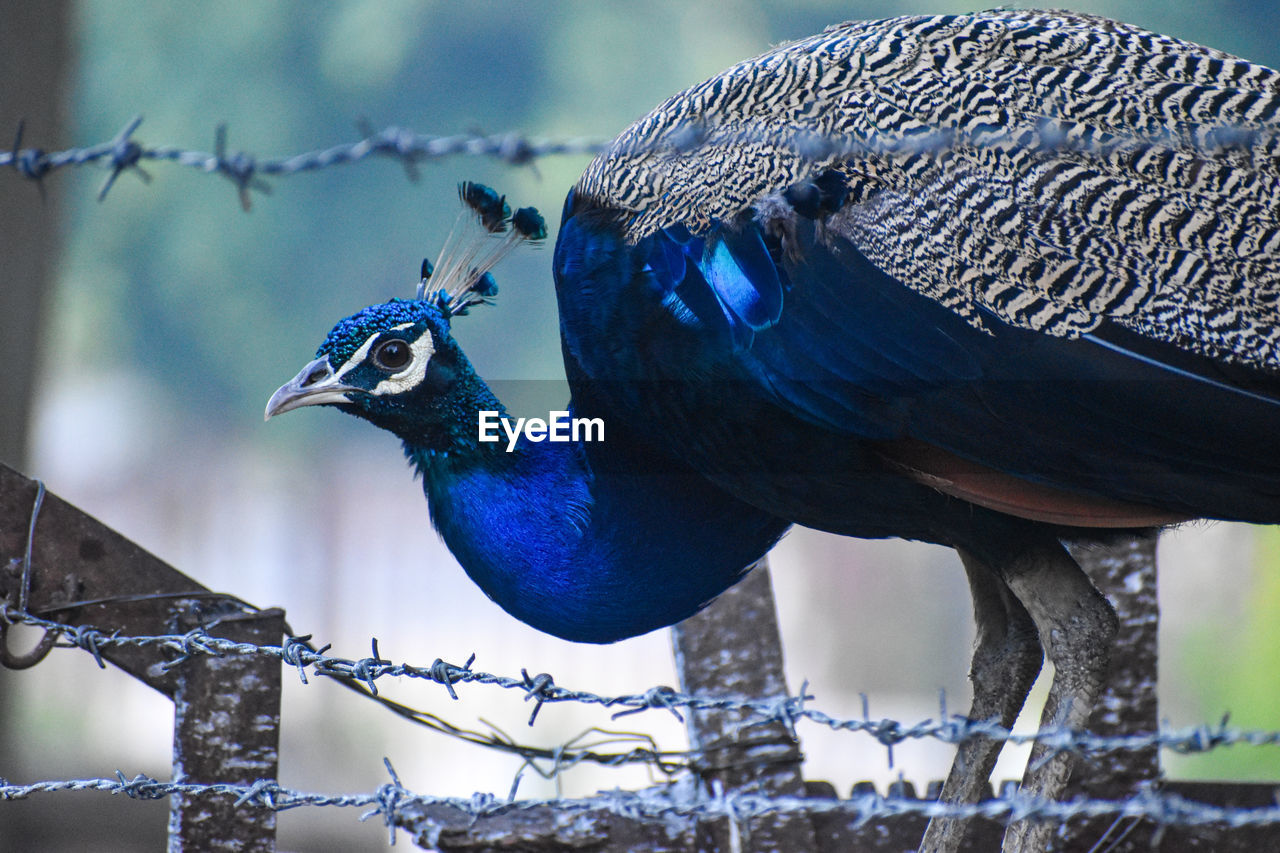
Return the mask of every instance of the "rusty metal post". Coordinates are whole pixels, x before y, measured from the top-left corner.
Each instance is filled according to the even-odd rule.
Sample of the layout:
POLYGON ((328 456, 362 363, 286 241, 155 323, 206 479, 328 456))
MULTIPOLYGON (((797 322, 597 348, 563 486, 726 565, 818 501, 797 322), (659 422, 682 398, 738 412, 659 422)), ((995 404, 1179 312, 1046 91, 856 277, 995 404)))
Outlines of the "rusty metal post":
MULTIPOLYGON (((767 563, 762 560, 746 577, 700 613, 673 628, 674 652, 682 690, 690 693, 747 698, 787 696, 781 641, 767 563)), ((752 721, 743 711, 692 711, 687 722, 691 746, 698 754, 693 767, 700 781, 711 790, 759 792, 774 795, 805 795, 800 745, 782 723, 752 721)), ((817 850, 813 826, 806 817, 778 816, 754 821, 742 831, 736 849, 804 851, 817 850)), ((728 850, 740 828, 718 825, 711 829, 710 849, 728 850)))

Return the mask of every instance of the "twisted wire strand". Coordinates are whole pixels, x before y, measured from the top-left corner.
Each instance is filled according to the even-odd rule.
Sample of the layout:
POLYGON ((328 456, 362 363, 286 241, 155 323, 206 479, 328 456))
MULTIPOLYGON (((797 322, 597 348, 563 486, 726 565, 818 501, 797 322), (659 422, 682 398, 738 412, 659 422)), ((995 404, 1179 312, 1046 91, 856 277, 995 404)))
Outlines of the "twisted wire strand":
POLYGON ((372 657, 354 659, 327 654, 328 646, 316 650, 309 635, 286 638, 281 645, 257 645, 213 637, 201 628, 179 635, 128 636, 104 632, 91 626, 68 626, 0 605, 0 621, 42 628, 55 634, 61 647, 76 647, 89 651, 103 668, 102 649, 121 646, 156 647, 175 656, 161 665, 170 669, 195 656, 266 655, 294 667, 304 684, 309 674, 356 681, 377 697, 377 681, 384 678, 415 678, 440 684, 457 700, 456 684, 483 684, 518 691, 534 704, 530 719, 532 725, 544 703, 574 702, 614 709, 614 720, 648 710, 665 710, 683 722, 682 711, 743 711, 759 721, 783 723, 793 734, 796 721, 803 720, 835 730, 866 733, 888 748, 907 741, 931 738, 953 745, 978 737, 1018 744, 1043 743, 1052 751, 1068 751, 1088 755, 1159 747, 1183 754, 1201 753, 1236 743, 1257 746, 1280 744, 1280 731, 1244 730, 1230 727, 1226 718, 1217 724, 1124 735, 1103 735, 1060 727, 1046 727, 1030 733, 1017 733, 992 721, 971 720, 942 711, 939 718, 908 724, 889 718, 873 719, 865 710, 862 717, 838 717, 805 705, 812 698, 804 684, 799 695, 752 699, 684 693, 659 685, 640 693, 607 696, 557 685, 550 674, 505 676, 472 669, 474 657, 461 667, 438 658, 428 667, 383 659, 374 640, 372 657))
MULTIPOLYGON (((97 197, 102 200, 124 172, 133 172, 146 183, 151 180, 144 163, 167 162, 227 178, 235 185, 243 208, 248 209, 251 192, 270 193, 270 186, 265 180, 361 162, 379 155, 400 161, 410 178, 416 178, 418 163, 457 156, 483 156, 514 166, 530 165, 539 159, 555 156, 593 156, 609 149, 623 157, 650 152, 675 158, 703 147, 765 144, 788 150, 804 161, 818 163, 849 155, 925 153, 963 146, 991 148, 1021 145, 1028 128, 986 129, 979 133, 952 128, 907 132, 894 131, 827 133, 792 127, 749 127, 730 129, 694 123, 676 124, 653 139, 640 143, 596 137, 539 138, 518 133, 430 135, 393 125, 377 130, 360 125, 361 139, 271 159, 228 148, 228 125, 216 126, 212 152, 170 145, 146 146, 133 138, 143 120, 141 115, 131 118, 111 140, 92 145, 48 152, 36 147, 22 147, 24 126, 20 123, 12 148, 0 152, 0 168, 8 167, 21 177, 39 183, 58 170, 91 165, 104 166, 108 171, 97 197)), ((1035 127, 1039 149, 1066 149, 1104 154, 1110 151, 1189 146, 1204 151, 1245 147, 1275 141, 1277 130, 1215 126, 1195 139, 1175 138, 1171 132, 1110 132, 1104 135, 1074 135, 1046 121, 1035 127)))
POLYGON ((593 138, 539 139, 513 133, 483 134, 428 135, 392 125, 378 131, 363 127, 364 136, 359 140, 278 158, 261 158, 241 150, 229 151, 227 125, 221 124, 216 128, 213 152, 170 146, 147 147, 133 138, 143 119, 136 115, 110 141, 52 152, 22 147, 23 131, 21 123, 13 146, 7 151, 0 151, 0 168, 8 167, 25 179, 40 182, 50 174, 61 169, 102 164, 109 170, 97 197, 102 201, 123 173, 131 171, 149 183, 150 176, 143 167, 146 162, 166 162, 225 177, 236 186, 242 206, 248 208, 251 191, 270 193, 270 186, 263 177, 280 177, 359 162, 378 155, 401 161, 410 177, 415 177, 417 163, 454 156, 486 156, 511 165, 527 165, 540 158, 563 155, 593 155, 604 149, 609 140, 593 138))
POLYGON ((665 818, 750 820, 768 815, 850 813, 862 822, 909 815, 963 819, 977 817, 1007 823, 1023 820, 1061 822, 1077 818, 1148 819, 1161 826, 1222 825, 1231 828, 1280 824, 1280 805, 1261 807, 1228 807, 1197 802, 1150 785, 1131 797, 1117 800, 1078 799, 1062 803, 1012 791, 979 803, 959 804, 863 791, 843 800, 730 792, 704 793, 694 786, 668 785, 637 791, 614 790, 589 798, 530 799, 513 802, 478 792, 467 798, 420 795, 404 787, 387 762, 393 780, 371 792, 337 795, 302 792, 267 779, 248 784, 165 782, 140 774, 130 779, 118 771, 116 778, 95 778, 37 782, 19 786, 0 779, 0 801, 23 799, 35 794, 91 790, 123 795, 136 799, 156 799, 172 795, 235 798, 236 804, 281 811, 302 807, 372 807, 361 819, 380 815, 390 828, 419 820, 430 807, 448 806, 474 819, 516 806, 526 808, 545 806, 565 811, 598 809, 633 818, 665 818))

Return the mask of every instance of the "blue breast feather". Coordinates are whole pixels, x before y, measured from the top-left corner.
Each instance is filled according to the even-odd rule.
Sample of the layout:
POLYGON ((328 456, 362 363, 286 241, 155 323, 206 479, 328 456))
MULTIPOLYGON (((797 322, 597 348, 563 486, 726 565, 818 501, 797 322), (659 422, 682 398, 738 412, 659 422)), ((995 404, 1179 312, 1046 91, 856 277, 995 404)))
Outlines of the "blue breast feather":
MULTIPOLYGON (((789 522, 738 501, 626 430, 625 424, 614 422, 604 443, 542 444, 500 467, 478 464, 433 471, 435 460, 407 448, 411 458, 422 470, 434 524, 471 578, 508 612, 539 629, 571 641, 605 643, 640 634, 684 620, 738 579, 789 528, 789 522)), ((579 396, 572 407, 577 415, 594 416, 590 401, 579 396)))

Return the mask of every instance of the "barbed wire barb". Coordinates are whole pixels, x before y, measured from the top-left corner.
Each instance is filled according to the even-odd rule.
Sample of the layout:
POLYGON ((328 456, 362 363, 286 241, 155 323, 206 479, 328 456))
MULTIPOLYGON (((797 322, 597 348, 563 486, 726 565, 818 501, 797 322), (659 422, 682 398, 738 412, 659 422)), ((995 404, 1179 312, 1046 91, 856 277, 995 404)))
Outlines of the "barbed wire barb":
POLYGON ((138 164, 143 150, 139 144, 131 139, 132 135, 142 123, 143 117, 139 115, 131 119, 111 143, 110 154, 110 171, 97 196, 99 202, 103 201, 120 174, 129 170, 135 171, 144 183, 149 184, 152 177, 138 164))

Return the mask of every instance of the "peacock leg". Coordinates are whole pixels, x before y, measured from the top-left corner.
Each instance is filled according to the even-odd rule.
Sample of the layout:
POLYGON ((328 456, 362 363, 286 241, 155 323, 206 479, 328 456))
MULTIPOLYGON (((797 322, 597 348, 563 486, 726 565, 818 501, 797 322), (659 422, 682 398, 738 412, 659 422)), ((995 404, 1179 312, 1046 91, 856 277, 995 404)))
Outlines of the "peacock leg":
MULTIPOLYGON (((1084 728, 1102 690, 1118 625, 1115 611, 1056 539, 1025 549, 1001 566, 1002 575, 1037 626, 1041 642, 1055 670, 1042 718, 1042 727, 1084 728)), ((1068 751, 1050 756, 1047 749, 1038 744, 1033 748, 1021 788, 1022 794, 1057 801, 1064 791, 1076 756, 1068 751)), ((1004 853, 1038 853, 1048 848, 1054 828, 1052 823, 1022 820, 1011 825, 1005 834, 1004 853)))
MULTIPOLYGON (((970 673, 974 694, 968 718, 972 720, 994 720, 1006 728, 1012 726, 1041 667, 1042 653, 1036 627, 1029 614, 993 569, 973 554, 963 549, 957 549, 967 574, 974 604, 976 638, 970 673)), ((961 742, 939 799, 947 803, 976 803, 988 789, 989 780, 1003 743, 985 738, 975 738, 961 742)), ((929 823, 920 847, 921 853, 951 853, 959 849, 968 821, 955 819, 934 819, 929 823)))

